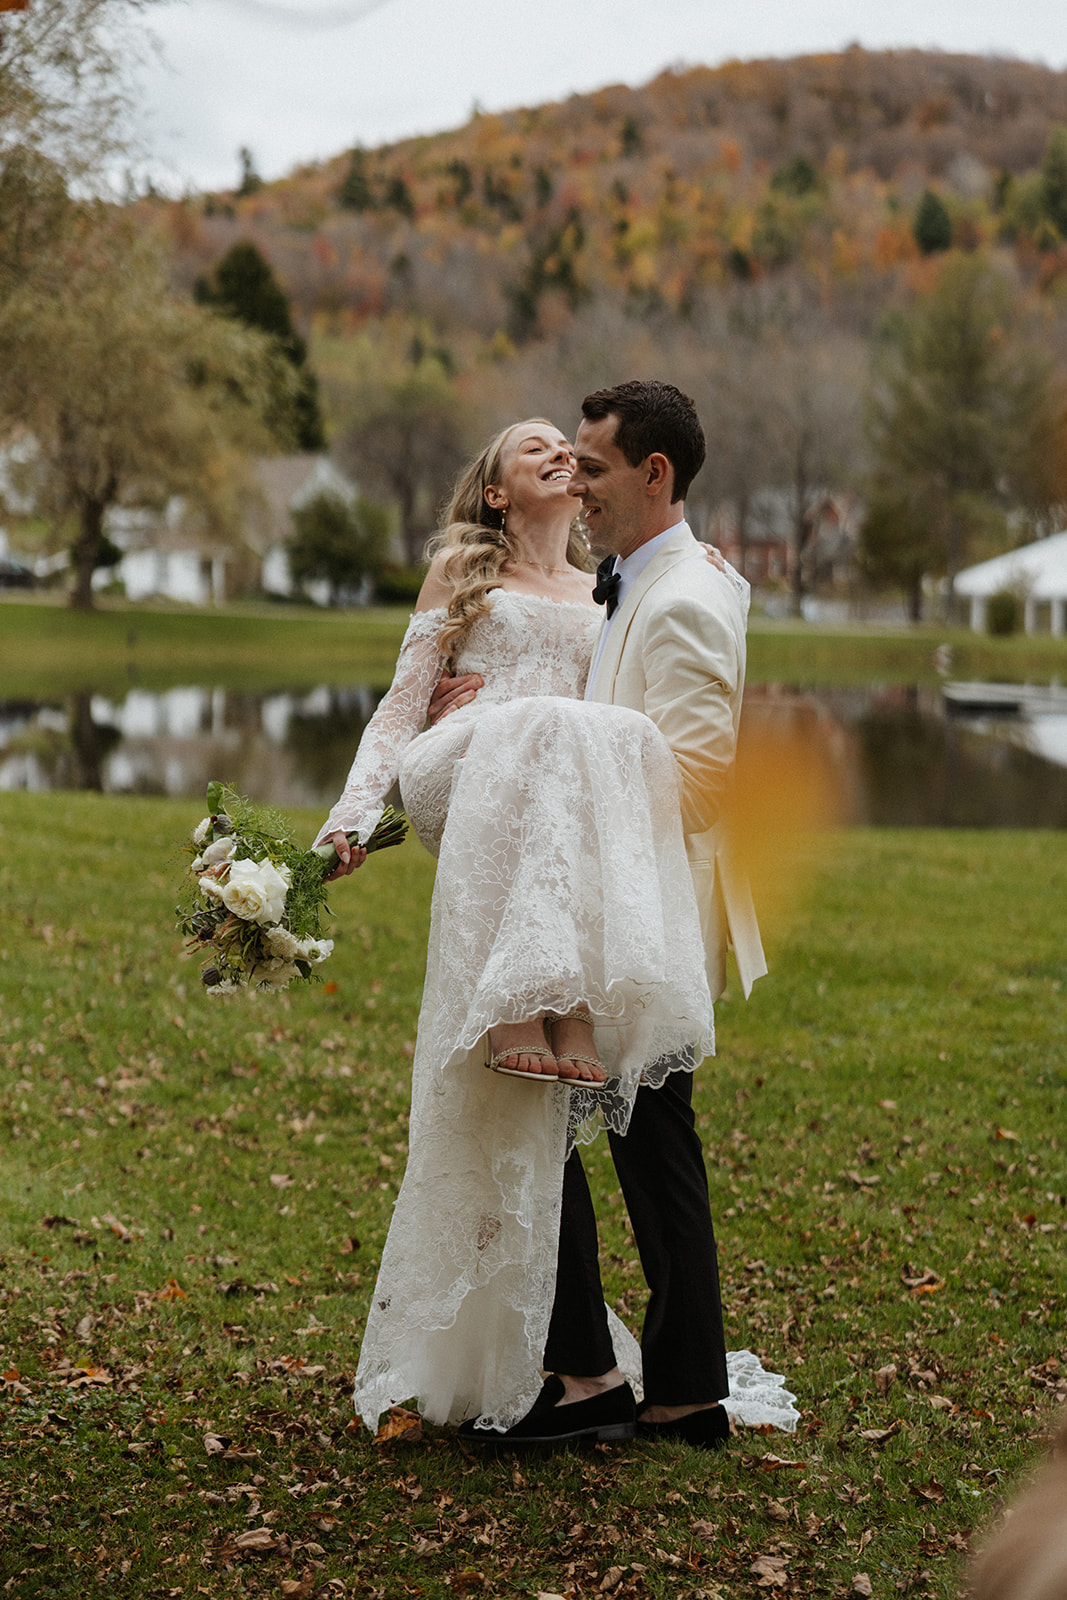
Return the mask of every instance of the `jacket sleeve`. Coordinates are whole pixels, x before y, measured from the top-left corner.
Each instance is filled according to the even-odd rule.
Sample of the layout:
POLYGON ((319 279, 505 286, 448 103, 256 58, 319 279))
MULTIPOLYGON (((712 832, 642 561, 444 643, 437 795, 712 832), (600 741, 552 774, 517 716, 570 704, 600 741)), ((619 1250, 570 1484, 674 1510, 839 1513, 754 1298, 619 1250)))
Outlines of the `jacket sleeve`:
POLYGON ((744 640, 738 597, 724 582, 712 595, 712 604, 700 589, 651 608, 642 643, 645 684, 645 711, 659 727, 675 755, 680 777, 683 828, 687 834, 704 833, 719 820, 736 752, 736 734, 731 701, 742 683, 744 670, 744 640))
POLYGON ((442 607, 414 613, 402 644, 393 681, 364 730, 343 791, 316 838, 319 844, 336 832, 358 833, 359 843, 366 843, 382 815, 387 797, 397 777, 404 750, 425 725, 429 701, 443 670, 444 662, 437 647, 437 637, 446 615, 442 607))

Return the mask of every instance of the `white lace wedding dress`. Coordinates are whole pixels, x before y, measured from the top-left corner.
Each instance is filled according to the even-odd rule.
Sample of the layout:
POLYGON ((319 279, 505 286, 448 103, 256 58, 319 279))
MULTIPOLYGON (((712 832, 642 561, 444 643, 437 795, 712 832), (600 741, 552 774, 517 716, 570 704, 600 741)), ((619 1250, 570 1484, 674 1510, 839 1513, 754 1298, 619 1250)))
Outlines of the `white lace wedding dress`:
POLYGON ((408 1162, 382 1258, 357 1370, 355 1406, 372 1430, 383 1410, 415 1395, 425 1417, 440 1424, 479 1415, 495 1426, 510 1427, 535 1400, 554 1289, 563 1164, 571 1138, 592 1136, 600 1119, 624 1131, 639 1081, 661 1081, 665 1070, 696 1063, 714 1048, 712 1003, 706 982, 697 910, 683 848, 675 759, 650 718, 580 700, 602 616, 590 607, 495 590, 454 667, 486 679, 475 701, 423 732, 429 699, 444 666, 436 642, 445 611, 416 612, 405 637, 393 683, 365 731, 345 789, 319 837, 341 828, 367 839, 398 776, 404 806, 422 843, 438 857, 425 983, 414 1062, 408 1162), (597 1020, 596 1043, 610 1078, 607 1090, 529 1083, 485 1071, 487 1032, 492 1025, 587 1005, 597 1020))

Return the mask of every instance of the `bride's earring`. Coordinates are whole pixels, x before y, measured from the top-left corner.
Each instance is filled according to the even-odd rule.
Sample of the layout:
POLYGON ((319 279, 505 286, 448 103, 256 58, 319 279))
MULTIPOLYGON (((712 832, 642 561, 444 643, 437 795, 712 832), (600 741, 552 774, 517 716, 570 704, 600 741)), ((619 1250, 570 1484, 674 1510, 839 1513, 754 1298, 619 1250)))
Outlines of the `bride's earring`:
POLYGON ((500 531, 502 535, 506 534, 507 528, 507 505, 505 504, 501 509, 500 514, 501 518, 500 531))

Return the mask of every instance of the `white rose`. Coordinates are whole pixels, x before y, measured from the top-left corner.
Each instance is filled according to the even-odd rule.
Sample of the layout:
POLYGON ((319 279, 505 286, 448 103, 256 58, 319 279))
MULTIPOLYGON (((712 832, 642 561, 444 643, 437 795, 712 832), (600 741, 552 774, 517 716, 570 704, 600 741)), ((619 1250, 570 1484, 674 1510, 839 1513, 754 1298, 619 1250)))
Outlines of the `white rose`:
POLYGON ((209 874, 199 877, 199 886, 202 893, 207 896, 223 900, 223 887, 217 878, 209 874))
POLYGON ((266 930, 267 943, 273 955, 287 961, 292 961, 303 953, 303 947, 290 931, 281 925, 277 925, 266 930))
POLYGON ((213 842, 203 850, 201 859, 207 865, 218 865, 232 859, 236 849, 236 842, 231 838, 223 838, 213 842))
POLYGON ((198 847, 203 844, 211 827, 211 819, 210 816, 203 818, 194 830, 192 836, 194 844, 198 847))
POLYGON ((314 963, 318 964, 329 958, 334 948, 334 941, 329 940, 311 941, 308 950, 308 956, 314 963))
POLYGON ((283 913, 291 875, 288 867, 276 868, 270 861, 256 862, 245 859, 231 863, 227 882, 223 888, 221 898, 228 909, 243 920, 268 925, 279 921, 283 913))

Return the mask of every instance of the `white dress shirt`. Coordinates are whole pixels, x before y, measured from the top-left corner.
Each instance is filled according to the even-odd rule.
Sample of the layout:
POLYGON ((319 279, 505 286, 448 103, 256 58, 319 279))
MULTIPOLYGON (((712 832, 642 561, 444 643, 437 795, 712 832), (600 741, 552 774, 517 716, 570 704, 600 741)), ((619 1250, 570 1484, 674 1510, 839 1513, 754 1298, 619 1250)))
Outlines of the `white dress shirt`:
POLYGON ((592 687, 612 624, 634 583, 661 547, 685 525, 684 519, 640 546, 625 559, 616 558, 614 568, 620 579, 616 595, 617 605, 611 617, 605 616, 586 687, 585 700, 590 699, 592 687))

